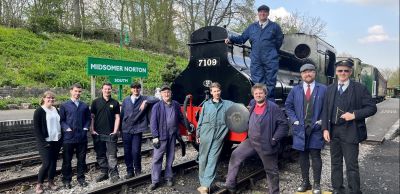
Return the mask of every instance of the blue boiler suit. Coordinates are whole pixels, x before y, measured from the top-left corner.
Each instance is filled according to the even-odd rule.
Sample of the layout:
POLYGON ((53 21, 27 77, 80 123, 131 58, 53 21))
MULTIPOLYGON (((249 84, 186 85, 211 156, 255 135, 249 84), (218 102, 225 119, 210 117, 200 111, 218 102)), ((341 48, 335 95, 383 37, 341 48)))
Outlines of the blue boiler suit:
POLYGON ((200 138, 199 157, 199 178, 201 186, 209 188, 214 179, 216 175, 216 167, 218 159, 222 149, 225 137, 228 132, 228 129, 225 123, 225 113, 229 107, 235 104, 231 101, 227 100, 221 100, 217 106, 212 102, 212 98, 204 103, 200 116, 199 121, 196 137, 200 138))
POLYGON ((282 31, 280 27, 277 23, 268 20, 268 24, 262 29, 260 26, 258 21, 253 23, 239 36, 235 36, 229 37, 230 41, 237 44, 242 44, 249 40, 252 48, 250 56, 251 62, 250 70, 251 78, 254 83, 262 83, 266 85, 268 89, 268 98, 270 99, 274 98, 274 91, 276 83, 278 68, 279 70, 279 56, 278 52, 282 44, 283 40, 283 35, 282 31))

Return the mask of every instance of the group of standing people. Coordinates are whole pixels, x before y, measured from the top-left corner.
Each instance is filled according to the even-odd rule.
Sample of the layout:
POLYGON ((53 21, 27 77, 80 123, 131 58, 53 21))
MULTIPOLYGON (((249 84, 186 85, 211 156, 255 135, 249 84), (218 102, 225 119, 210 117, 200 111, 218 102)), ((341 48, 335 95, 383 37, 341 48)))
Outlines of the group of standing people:
MULTIPOLYGON (((253 99, 249 103, 250 116, 248 126, 248 137, 233 152, 229 162, 228 173, 225 182, 216 182, 216 186, 227 189, 232 192, 236 192, 236 179, 240 165, 244 160, 252 155, 257 154, 262 161, 267 178, 269 194, 279 193, 278 151, 281 145, 280 141, 288 134, 288 124, 292 124, 293 148, 300 152, 299 161, 302 179, 297 191, 302 192, 312 189, 314 194, 321 194, 321 174, 322 168, 321 151, 324 146, 324 141, 330 142, 331 162, 331 179, 334 194, 345 193, 343 182, 343 157, 346 164, 346 169, 349 193, 361 194, 358 159, 359 143, 367 138, 365 119, 376 112, 376 106, 366 87, 359 83, 350 80, 353 64, 351 59, 340 61, 335 64, 337 81, 328 87, 315 81, 317 68, 312 64, 305 64, 300 69, 302 82, 291 90, 285 102, 286 115, 273 100, 279 61, 278 52, 283 40, 283 34, 278 24, 268 20, 269 7, 263 5, 258 8, 258 21, 250 25, 240 36, 226 38, 225 43, 243 43, 250 40, 252 46, 250 71, 252 80, 255 84, 252 88, 253 99), (310 166, 313 172, 313 184, 311 184, 309 173, 310 166)), ((141 86, 138 82, 131 85, 131 95, 124 99, 121 108, 118 101, 111 98, 112 85, 106 82, 102 87, 102 96, 93 101, 90 107, 79 99, 83 88, 78 84, 72 85, 70 89, 71 99, 61 104, 59 112, 54 106, 55 94, 48 91, 42 96, 41 105, 34 113, 34 128, 38 143, 39 153, 42 159, 42 165, 39 171, 36 193, 43 193, 44 189, 43 185, 45 177, 48 176, 48 188, 54 191, 58 188, 54 182, 57 158, 61 147, 63 147, 62 181, 65 188, 71 188, 72 173, 71 162, 74 152, 77 159, 77 181, 82 188, 89 184, 85 181, 87 141, 87 134, 89 130, 92 136, 97 160, 101 170, 100 176, 95 180, 99 182, 108 179, 112 182, 120 180, 117 165, 117 145, 118 133, 121 128, 124 147, 124 157, 127 168, 126 180, 142 173, 140 152, 143 133, 150 126, 154 148, 151 171, 152 183, 148 190, 154 190, 160 185, 163 156, 166 155, 165 180, 168 186, 174 186, 172 166, 175 155, 175 142, 179 132, 179 125, 184 123, 179 103, 171 99, 171 88, 165 85, 160 88, 161 99, 141 95, 141 86), (152 107, 151 116, 146 114, 148 107, 152 107)), ((208 194, 216 176, 216 167, 228 129, 225 120, 225 113, 235 103, 221 98, 221 85, 215 81, 210 87, 212 97, 203 104, 199 119, 196 135, 196 140, 199 145, 199 174, 200 186, 197 190, 202 194, 208 194)))

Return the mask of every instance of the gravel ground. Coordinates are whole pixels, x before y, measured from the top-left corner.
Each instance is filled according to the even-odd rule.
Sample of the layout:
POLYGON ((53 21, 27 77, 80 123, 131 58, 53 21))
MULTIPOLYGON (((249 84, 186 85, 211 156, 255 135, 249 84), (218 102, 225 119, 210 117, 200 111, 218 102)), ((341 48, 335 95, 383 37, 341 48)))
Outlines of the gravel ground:
MULTIPOLYGON (((145 185, 129 190, 130 193, 137 193, 141 194, 150 193, 160 194, 169 193, 197 193, 196 189, 199 185, 198 176, 198 168, 196 166, 184 174, 177 174, 175 177, 175 185, 171 189, 163 184, 154 191, 150 192, 147 189, 148 185, 145 185)), ((296 161, 291 163, 285 163, 282 169, 280 169, 280 185, 281 193, 286 194, 293 194, 301 181, 301 174, 299 165, 296 161)), ((89 187, 83 188, 79 187, 74 176, 72 184, 73 188, 69 190, 61 189, 57 192, 62 194, 85 193, 101 186, 111 184, 107 181, 97 183, 93 180, 99 175, 99 171, 92 168, 86 175, 86 179, 89 183, 89 187)), ((323 190, 327 191, 331 190, 330 172, 330 161, 329 146, 328 144, 322 152, 322 158, 323 164, 321 185, 323 190)), ((239 173, 239 179, 253 171, 262 165, 261 161, 256 158, 250 158, 243 163, 239 173)), ((254 187, 246 190, 241 190, 237 193, 250 194, 265 193, 267 190, 267 184, 265 178, 255 182, 254 187)), ((360 171, 365 170, 364 160, 378 145, 360 144, 360 152, 359 156, 360 166, 360 171)), ((194 159, 197 157, 197 152, 190 146, 187 147, 187 156, 181 157, 180 149, 178 148, 177 150, 174 164, 194 159)), ((26 168, 21 172, 13 172, 9 171, 1 174, 0 179, 20 176, 29 173, 37 173, 39 166, 26 168)), ((216 181, 224 181, 227 173, 228 161, 221 161, 218 165, 216 181)), ((143 173, 150 173, 151 163, 151 157, 143 157, 142 161, 143 173)), ((126 172, 125 164, 123 162, 118 165, 121 179, 125 176, 126 172)), ((23 192, 22 192, 20 187, 11 193, 33 193, 33 189, 29 189, 23 192)), ((88 154, 88 161, 94 159, 94 154, 88 154)), ((61 177, 57 176, 57 183, 61 186, 61 177)), ((399 143, 399 137, 398 137, 391 141, 399 143)), ((123 150, 119 150, 119 153, 123 153, 123 150)), ((34 189, 34 184, 30 186, 34 189)), ((309 175, 313 175, 311 171, 309 175)), ((312 180, 312 176, 310 176, 311 182, 312 180)), ((49 191, 44 193, 50 193, 49 191)))

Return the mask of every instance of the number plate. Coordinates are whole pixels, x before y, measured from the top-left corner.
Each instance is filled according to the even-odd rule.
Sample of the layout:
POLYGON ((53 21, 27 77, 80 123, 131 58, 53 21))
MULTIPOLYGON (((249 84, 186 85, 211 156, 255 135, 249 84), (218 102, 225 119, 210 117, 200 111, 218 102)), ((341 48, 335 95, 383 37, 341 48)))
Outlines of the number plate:
POLYGON ((220 61, 219 63, 219 58, 205 58, 201 59, 198 59, 198 67, 210 67, 219 65, 220 61))

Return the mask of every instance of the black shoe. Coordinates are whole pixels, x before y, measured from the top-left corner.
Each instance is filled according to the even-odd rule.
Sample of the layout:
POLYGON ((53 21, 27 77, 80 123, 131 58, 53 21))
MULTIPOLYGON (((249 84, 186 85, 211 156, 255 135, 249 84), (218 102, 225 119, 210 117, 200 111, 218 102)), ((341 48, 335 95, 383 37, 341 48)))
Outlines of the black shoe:
POLYGON ((113 183, 117 182, 120 178, 117 174, 116 176, 112 176, 110 179, 110 182, 113 183))
POLYGON ((124 178, 126 179, 129 179, 134 177, 134 174, 129 172, 128 171, 127 176, 126 174, 124 178))
POLYGON ((63 183, 64 188, 67 189, 71 189, 72 187, 70 183, 68 182, 64 182, 66 183, 63 183))
POLYGON ((88 184, 85 180, 82 180, 78 181, 78 184, 82 187, 87 187, 88 185, 88 184))
POLYGON ((141 171, 139 172, 135 172, 134 176, 139 176, 143 173, 141 171))
POLYGON ((313 194, 321 194, 322 193, 320 185, 320 183, 314 183, 313 188, 313 194))
POLYGON ((168 187, 172 187, 174 184, 174 183, 172 179, 168 179, 167 178, 166 183, 168 187))
POLYGON ((103 173, 98 177, 96 178, 96 182, 100 182, 108 179, 108 177, 109 179, 108 174, 103 173))
POLYGON ((310 183, 307 181, 303 181, 301 185, 301 186, 298 187, 297 192, 306 192, 307 190, 311 190, 311 188, 312 188, 310 183))
POLYGON ((156 183, 152 183, 148 188, 149 191, 151 191, 155 190, 158 186, 158 184, 156 183))
POLYGON ((236 193, 236 188, 231 186, 227 186, 226 183, 222 182, 217 182, 215 183, 216 187, 218 187, 220 189, 224 189, 228 190, 228 192, 232 193, 236 193))

